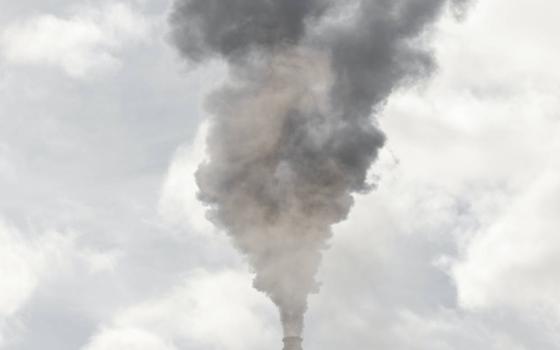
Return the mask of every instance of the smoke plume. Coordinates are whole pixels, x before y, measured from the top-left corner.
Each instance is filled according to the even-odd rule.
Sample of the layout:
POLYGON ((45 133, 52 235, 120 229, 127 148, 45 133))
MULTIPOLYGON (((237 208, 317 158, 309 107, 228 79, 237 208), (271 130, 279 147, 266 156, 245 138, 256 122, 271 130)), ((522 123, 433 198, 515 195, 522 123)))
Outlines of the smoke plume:
POLYGON ((201 200, 208 205, 210 218, 230 235, 235 245, 247 258, 255 272, 254 287, 268 295, 279 308, 285 336, 293 340, 301 337, 308 296, 319 288, 315 275, 330 236, 332 225, 346 218, 353 203, 353 194, 368 191, 371 187, 366 180, 367 172, 385 141, 385 136, 378 128, 374 116, 395 89, 428 75, 435 68, 432 55, 425 42, 426 32, 447 4, 458 10, 465 0, 176 0, 170 20, 174 42, 187 60, 196 63, 218 58, 228 62, 230 75, 228 83, 209 97, 208 108, 213 120, 208 141, 208 161, 201 165, 196 174, 201 200))

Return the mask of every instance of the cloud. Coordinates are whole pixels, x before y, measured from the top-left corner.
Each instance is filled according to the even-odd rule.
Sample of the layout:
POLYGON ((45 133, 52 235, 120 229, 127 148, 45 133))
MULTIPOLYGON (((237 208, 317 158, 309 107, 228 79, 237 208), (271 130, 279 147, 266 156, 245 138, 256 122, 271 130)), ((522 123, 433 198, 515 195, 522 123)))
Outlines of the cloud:
POLYGON ((85 350, 109 350, 118 349, 141 350, 175 350, 176 348, 172 344, 168 343, 146 330, 130 329, 120 329, 116 330, 108 330, 103 333, 93 340, 93 342, 86 347, 85 350))
POLYGON ((497 310, 513 310, 520 315, 529 315, 533 324, 542 324, 560 316, 560 309, 556 297, 560 292, 560 286, 555 268, 558 264, 560 242, 555 234, 560 223, 554 214, 560 207, 559 197, 560 181, 556 175, 560 167, 555 157, 559 149, 560 122, 557 115, 560 105, 556 90, 560 78, 550 61, 558 58, 559 52, 544 43, 551 41, 550 33, 559 31, 558 23, 547 14, 558 9, 558 5, 539 0, 537 4, 524 0, 513 6, 509 1, 495 0, 478 4, 476 12, 465 22, 457 24, 443 21, 438 48, 438 56, 442 64, 439 74, 426 90, 399 94, 389 105, 384 122, 392 139, 389 146, 400 158, 403 172, 420 184, 434 186, 461 200, 471 219, 471 225, 455 231, 458 256, 450 261, 449 272, 456 285, 458 305, 469 311, 490 312, 497 310), (516 56, 509 55, 517 48, 522 48, 516 56), (526 23, 522 27, 513 23, 526 23))
POLYGON ((62 275, 73 269, 82 270, 90 274, 105 272, 113 268, 117 261, 118 254, 114 252, 103 252, 91 249, 84 249, 77 244, 78 235, 73 233, 62 233, 52 230, 48 230, 42 233, 24 232, 17 227, 9 224, 0 218, 0 281, 0 343, 15 341, 19 334, 15 329, 25 328, 24 324, 18 320, 18 315, 34 297, 36 293, 52 279, 62 275), (6 331, 12 329, 13 333, 6 331))
POLYGON ((560 319, 560 286, 558 268, 560 261, 560 238, 556 233, 560 224, 560 219, 557 214, 560 210, 560 182, 557 175, 560 170, 560 164, 553 160, 549 166, 507 209, 492 225, 478 232, 468 243, 463 259, 454 266, 453 274, 458 286, 459 299, 463 307, 470 309, 491 308, 504 306, 519 309, 523 312, 528 312, 547 309, 560 319))
POLYGON ((53 269, 57 269, 62 263, 63 256, 67 253, 72 244, 71 238, 54 232, 49 232, 38 238, 30 240, 18 229, 0 220, 0 273, 1 277, 0 282, 0 345, 9 340, 9 334, 5 334, 11 320, 29 300, 47 274, 53 269))
POLYGON ((198 187, 194 179, 194 175, 200 163, 203 162, 206 156, 206 148, 205 144, 208 132, 208 123, 203 123, 196 134, 195 138, 190 146, 183 146, 177 150, 169 168, 163 184, 159 201, 159 211, 164 221, 170 224, 193 228, 195 233, 204 233, 215 231, 212 225, 206 218, 205 209, 201 202, 196 198, 199 191, 198 187))
POLYGON ((209 348, 239 350, 266 348, 266 344, 277 337, 275 326, 270 324, 266 316, 275 315, 275 311, 264 296, 251 289, 249 275, 230 270, 213 273, 200 269, 191 272, 186 280, 172 291, 163 296, 134 305, 116 314, 111 324, 103 326, 83 350, 96 350, 115 349, 125 345, 128 350, 153 350, 182 348, 197 349, 205 349, 209 348))
POLYGON ((47 65, 61 69, 70 76, 76 78, 85 78, 94 73, 114 69, 120 65, 119 52, 126 46, 132 43, 144 40, 148 35, 150 23, 146 17, 136 12, 128 4, 121 2, 97 6, 80 8, 69 16, 57 16, 49 14, 38 15, 8 24, 5 30, 0 34, 0 49, 3 57, 8 63, 22 65, 47 65))
POLYGON ((398 317, 398 325, 391 330, 397 339, 402 339, 402 349, 449 350, 489 349, 496 350, 529 350, 506 333, 497 332, 493 329, 486 327, 479 321, 465 317, 448 310, 441 310, 432 314, 422 316, 406 310, 400 310, 398 317))
MULTIPOLYGON (((168 167, 161 186, 158 204, 158 213, 166 225, 190 231, 195 234, 202 234, 216 231, 214 227, 206 217, 206 207, 197 199, 199 189, 194 177, 200 163, 205 161, 207 157, 206 142, 210 125, 207 121, 203 121, 197 127, 193 127, 193 138, 179 146, 175 152, 168 167)), ((207 93, 214 89, 222 83, 227 73, 224 63, 213 63, 206 67, 191 72, 189 79, 192 85, 192 90, 197 92, 192 96, 188 97, 198 101, 195 110, 201 115, 206 115, 203 106, 207 93)))
POLYGON ((16 177, 16 167, 14 163, 14 156, 12 150, 6 144, 0 143, 0 179, 5 181, 10 182, 14 181, 16 177))
POLYGON ((33 249, 20 242, 19 234, 2 224, 0 227, 0 270, 3 276, 0 282, 0 314, 4 317, 11 315, 22 305, 29 296, 37 284, 37 271, 36 273, 37 263, 31 262, 36 258, 33 249))
POLYGON ((72 245, 72 239, 55 232, 48 232, 39 238, 30 240, 16 228, 0 221, 0 273, 1 277, 0 282, 0 318, 10 316, 16 313, 30 297, 44 275, 52 268, 61 263, 61 259, 69 250, 72 245))

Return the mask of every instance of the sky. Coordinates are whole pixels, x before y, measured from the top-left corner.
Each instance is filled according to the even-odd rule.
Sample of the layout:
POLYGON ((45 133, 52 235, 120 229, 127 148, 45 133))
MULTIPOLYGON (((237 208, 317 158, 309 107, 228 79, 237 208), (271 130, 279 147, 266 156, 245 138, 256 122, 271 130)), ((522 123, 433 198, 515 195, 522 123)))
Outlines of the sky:
MULTIPOLYGON (((216 61, 197 67, 188 66, 170 42, 168 20, 170 2, 151 0, 74 1, 66 0, 0 0, 0 315, 0 349, 13 350, 222 350, 248 350, 280 347, 282 334, 276 308, 265 296, 251 287, 253 275, 243 257, 232 248, 228 238, 205 219, 205 209, 196 198, 195 169, 205 158, 205 136, 208 130, 205 96, 224 80, 224 65, 216 61)), ((438 67, 430 79, 394 92, 377 118, 388 140, 368 176, 378 185, 374 191, 359 196, 348 219, 336 225, 319 272, 321 292, 310 297, 305 330, 304 349, 463 350, 544 350, 560 348, 560 236, 557 232, 560 227, 560 159, 560 81, 557 15, 560 5, 550 0, 482 0, 475 2, 463 19, 447 13, 438 21, 430 38, 438 67)))

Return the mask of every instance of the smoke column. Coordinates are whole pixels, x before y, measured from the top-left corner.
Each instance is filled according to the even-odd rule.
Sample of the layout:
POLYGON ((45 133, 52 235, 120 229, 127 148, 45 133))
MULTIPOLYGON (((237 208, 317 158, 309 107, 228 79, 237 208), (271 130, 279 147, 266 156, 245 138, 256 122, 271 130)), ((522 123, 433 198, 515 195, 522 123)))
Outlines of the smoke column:
MULTIPOLYGON (((378 128, 374 116, 395 89, 427 76, 435 66, 424 35, 447 4, 459 8, 465 1, 437 0, 176 0, 170 20, 174 42, 186 59, 195 64, 216 58, 227 61, 229 69, 229 82, 209 97, 208 104, 212 125, 208 141, 208 161, 201 165, 196 174, 201 200, 209 206, 209 218, 230 235, 235 245, 247 258, 255 273, 254 287, 268 295, 279 308, 287 344, 297 344, 301 339, 308 295, 319 290, 315 277, 323 250, 327 247, 332 225, 345 219, 353 203, 353 194, 368 191, 367 172, 385 141, 385 136, 378 128)), ((294 349, 301 345, 285 345, 294 349)))

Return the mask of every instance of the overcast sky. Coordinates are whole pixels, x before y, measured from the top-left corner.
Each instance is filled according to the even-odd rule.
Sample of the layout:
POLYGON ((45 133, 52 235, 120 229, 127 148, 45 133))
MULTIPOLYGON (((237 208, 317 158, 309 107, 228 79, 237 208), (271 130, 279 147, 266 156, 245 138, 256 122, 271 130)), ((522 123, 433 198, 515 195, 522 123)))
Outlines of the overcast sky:
MULTIPOLYGON (((252 273, 223 233, 218 232, 204 219, 204 210, 197 200, 193 173, 204 156, 205 127, 204 96, 222 81, 224 70, 219 62, 196 68, 188 67, 169 42, 167 19, 169 2, 157 0, 0 0, 0 348, 8 350, 251 350, 280 348, 282 334, 275 306, 251 287, 252 273)), ((370 194, 358 196, 350 218, 337 226, 320 271, 321 293, 311 297, 305 332, 306 350, 374 349, 391 350, 544 350, 560 348, 560 136, 559 3, 548 0, 479 0, 462 22, 448 14, 439 21, 432 38, 438 69, 429 81, 393 93, 381 114, 380 123, 389 140, 369 175, 379 186, 370 194)))

